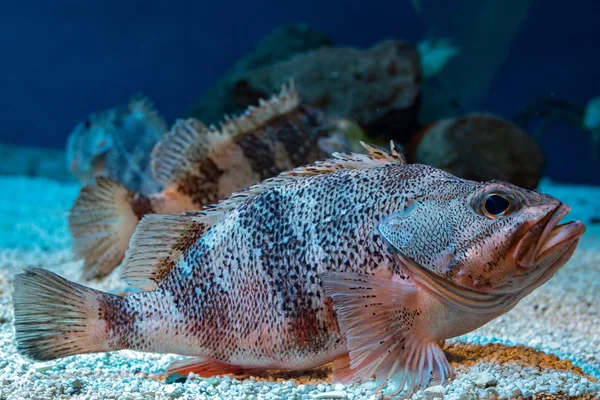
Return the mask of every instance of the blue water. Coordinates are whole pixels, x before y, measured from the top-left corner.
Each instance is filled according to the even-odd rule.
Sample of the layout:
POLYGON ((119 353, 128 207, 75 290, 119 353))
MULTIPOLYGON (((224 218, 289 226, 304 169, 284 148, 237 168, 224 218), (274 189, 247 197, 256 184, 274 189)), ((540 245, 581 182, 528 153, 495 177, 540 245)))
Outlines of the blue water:
MULTIPOLYGON (((385 38, 399 38, 414 42, 422 38, 426 31, 410 1, 361 0, 288 2, 268 0, 213 2, 184 0, 169 2, 153 0, 137 1, 38 1, 4 2, 0 14, 0 119, 2 126, 0 141, 62 148, 74 125, 88 113, 125 103, 132 93, 140 91, 148 95, 169 122, 178 116, 238 58, 252 48, 260 38, 279 25, 292 22, 304 22, 329 34, 337 45, 369 46, 385 38)), ((600 55, 598 51, 600 3, 593 0, 569 2, 554 0, 534 0, 528 16, 488 93, 475 108, 510 117, 532 100, 551 95, 583 106, 592 97, 600 95, 600 55)), ((600 165, 592 161, 587 135, 565 124, 556 124, 544 139, 542 146, 548 157, 547 174, 555 180, 600 184, 600 165)))

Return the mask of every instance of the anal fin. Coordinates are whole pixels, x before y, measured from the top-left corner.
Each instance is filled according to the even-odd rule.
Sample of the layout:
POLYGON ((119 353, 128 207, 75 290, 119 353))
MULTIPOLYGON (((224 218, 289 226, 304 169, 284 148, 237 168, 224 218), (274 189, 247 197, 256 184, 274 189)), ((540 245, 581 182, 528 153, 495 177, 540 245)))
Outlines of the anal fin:
POLYGON ((218 375, 224 375, 229 374, 244 375, 257 370, 248 369, 238 366, 221 362, 210 358, 193 357, 172 362, 167 369, 167 375, 176 374, 186 376, 192 373, 206 378, 218 375))
POLYGON ((333 375, 332 380, 335 382, 339 382, 345 384, 349 384, 353 382, 354 378, 353 373, 350 367, 350 356, 347 354, 334 360, 333 365, 332 363, 333 375))

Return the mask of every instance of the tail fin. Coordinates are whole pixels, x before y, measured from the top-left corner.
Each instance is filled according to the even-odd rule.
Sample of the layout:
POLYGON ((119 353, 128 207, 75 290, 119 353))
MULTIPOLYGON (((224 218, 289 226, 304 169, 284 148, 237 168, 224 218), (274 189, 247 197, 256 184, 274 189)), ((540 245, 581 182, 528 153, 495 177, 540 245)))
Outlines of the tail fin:
POLYGON ((111 273, 123 260, 131 238, 141 218, 146 214, 153 212, 149 197, 131 191, 119 183, 107 177, 96 177, 96 185, 83 187, 71 210, 69 217, 69 228, 74 240, 73 245, 75 256, 85 260, 83 275, 84 279, 102 278, 111 273))
POLYGON ((36 360, 47 360, 77 354, 115 350, 109 346, 109 330, 105 321, 101 319, 103 315, 113 315, 108 310, 109 306, 120 300, 117 296, 105 293, 74 283, 46 270, 38 268, 27 268, 24 273, 15 276, 13 301, 14 305, 14 324, 16 333, 17 347, 20 353, 36 360))

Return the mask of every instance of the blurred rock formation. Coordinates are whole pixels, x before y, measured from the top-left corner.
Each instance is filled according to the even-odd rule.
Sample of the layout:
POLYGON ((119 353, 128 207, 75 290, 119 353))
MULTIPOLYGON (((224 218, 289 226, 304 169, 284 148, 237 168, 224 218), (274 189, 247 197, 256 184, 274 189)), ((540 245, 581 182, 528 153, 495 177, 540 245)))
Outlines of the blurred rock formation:
POLYGON ((494 115, 482 113, 475 113, 464 116, 440 120, 426 127, 407 144, 405 148, 408 161, 426 164, 445 170, 460 177, 477 181, 485 181, 495 179, 506 181, 528 189, 535 189, 540 181, 545 164, 545 159, 541 149, 530 136, 513 124, 494 115))
MULTIPOLYGON (((331 39, 323 33, 304 24, 287 24, 279 27, 261 40, 253 50, 233 64, 231 68, 217 81, 213 87, 209 88, 185 114, 186 117, 194 117, 208 124, 216 123, 222 120, 224 114, 234 114, 242 112, 246 106, 241 106, 234 101, 233 95, 236 82, 242 74, 255 69, 281 61, 287 60, 297 54, 322 47, 327 47, 332 45, 331 39)), ((279 92, 279 87, 273 92, 279 92)), ((280 83, 287 82, 287 78, 280 83)))
POLYGON ((257 103, 258 99, 276 91, 286 79, 293 78, 304 102, 321 109, 331 118, 348 118, 355 121, 364 128, 371 137, 394 132, 394 136, 413 133, 418 127, 419 98, 421 81, 419 55, 415 47, 395 40, 388 40, 366 50, 338 47, 325 47, 296 56, 288 60, 254 70, 241 75, 234 83, 233 99, 240 108, 257 103))

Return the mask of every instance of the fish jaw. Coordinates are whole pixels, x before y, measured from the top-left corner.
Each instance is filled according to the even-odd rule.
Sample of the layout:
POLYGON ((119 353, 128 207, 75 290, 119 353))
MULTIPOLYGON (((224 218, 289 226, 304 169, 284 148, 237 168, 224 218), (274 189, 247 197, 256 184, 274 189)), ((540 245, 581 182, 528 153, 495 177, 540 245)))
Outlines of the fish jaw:
POLYGON ((564 204, 559 204, 553 211, 529 228, 523 237, 517 244, 514 251, 511 255, 517 269, 515 277, 517 281, 509 285, 497 286, 491 289, 499 292, 516 293, 523 291, 530 292, 548 279, 541 281, 539 277, 548 275, 549 271, 553 271, 551 276, 568 261, 578 243, 579 239, 586 231, 585 225, 580 221, 576 221, 560 224, 561 220, 570 212, 571 208, 564 204))
POLYGON ((570 207, 564 204, 559 204, 553 212, 549 213, 534 224, 529 228, 523 237, 518 243, 513 253, 513 257, 518 266, 525 269, 529 269, 535 267, 539 259, 542 250, 547 251, 561 240, 567 240, 581 236, 586 231, 581 222, 558 226, 559 222, 571 211, 570 207), (551 239, 548 247, 545 244, 547 239, 551 239), (559 230, 562 234, 558 235, 559 230))
POLYGON ((545 260, 549 255, 559 248, 565 246, 570 247, 578 242, 579 238, 585 233, 586 229, 584 224, 580 221, 574 221, 556 226, 547 236, 544 241, 538 249, 537 260, 545 260))

